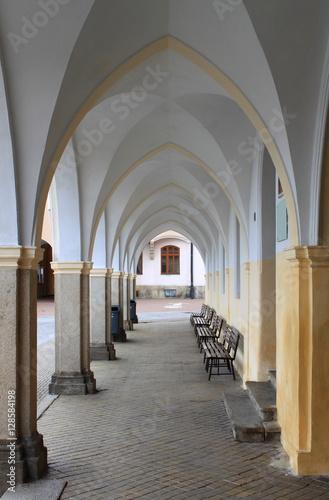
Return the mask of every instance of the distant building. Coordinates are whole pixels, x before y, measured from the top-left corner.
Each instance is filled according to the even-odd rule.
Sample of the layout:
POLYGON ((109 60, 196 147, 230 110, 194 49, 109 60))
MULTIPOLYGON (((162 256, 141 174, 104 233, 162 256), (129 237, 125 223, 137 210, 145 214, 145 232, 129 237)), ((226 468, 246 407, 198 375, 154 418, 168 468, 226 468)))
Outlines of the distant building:
POLYGON ((196 247, 185 237, 173 231, 169 231, 160 234, 149 242, 145 247, 139 259, 136 271, 137 276, 136 283, 136 296, 140 298, 162 298, 166 297, 189 298, 204 298, 204 285, 205 281, 204 276, 205 273, 204 264, 200 254, 196 247))

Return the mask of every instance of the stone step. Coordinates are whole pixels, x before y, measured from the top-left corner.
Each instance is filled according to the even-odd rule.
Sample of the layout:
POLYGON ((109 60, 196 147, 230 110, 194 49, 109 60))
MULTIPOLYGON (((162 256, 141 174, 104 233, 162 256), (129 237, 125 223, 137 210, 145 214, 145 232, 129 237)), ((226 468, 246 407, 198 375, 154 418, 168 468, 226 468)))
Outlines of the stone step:
POLYGON ((277 417, 276 398, 276 390, 273 386, 271 382, 246 382, 247 391, 251 401, 254 405, 261 419, 268 422, 272 421, 276 421, 277 417))
POLYGON ((241 390, 241 392, 236 392, 232 393, 228 392, 224 392, 224 401, 226 409, 232 428, 234 439, 243 442, 259 442, 278 441, 280 440, 281 430, 277 422, 263 422, 250 399, 246 391, 241 390))
POLYGON ((270 380, 270 381, 275 389, 276 389, 276 370, 269 370, 268 372, 270 380))

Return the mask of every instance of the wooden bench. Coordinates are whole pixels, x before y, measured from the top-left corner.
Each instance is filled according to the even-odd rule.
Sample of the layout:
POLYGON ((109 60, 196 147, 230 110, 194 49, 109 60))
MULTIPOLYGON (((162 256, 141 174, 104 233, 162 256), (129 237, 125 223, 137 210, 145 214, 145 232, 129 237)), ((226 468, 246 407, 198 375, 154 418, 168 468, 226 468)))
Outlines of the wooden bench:
POLYGON ((208 326, 211 324, 212 318, 215 313, 215 310, 211 308, 208 308, 204 317, 196 317, 194 320, 194 329, 196 336, 198 327, 203 326, 208 326))
POLYGON ((212 318, 212 323, 208 326, 203 326, 197 325, 197 339, 198 347, 200 348, 200 352, 202 352, 202 345, 203 343, 207 344, 207 342, 212 340, 216 338, 219 338, 224 320, 223 316, 219 316, 215 313, 212 318))
POLYGON ((190 322, 194 327, 194 318, 199 317, 204 317, 205 314, 208 306, 205 304, 203 304, 201 310, 201 312, 197 312, 193 313, 190 314, 190 322))
POLYGON ((218 371, 220 367, 226 367, 235 379, 235 375, 233 363, 235 359, 238 347, 240 334, 235 328, 228 324, 226 324, 224 330, 222 342, 216 339, 211 342, 203 343, 202 347, 204 351, 204 359, 206 362, 206 370, 209 374, 208 380, 210 380, 213 373, 212 370, 217 367, 217 375, 222 375, 227 373, 218 371))

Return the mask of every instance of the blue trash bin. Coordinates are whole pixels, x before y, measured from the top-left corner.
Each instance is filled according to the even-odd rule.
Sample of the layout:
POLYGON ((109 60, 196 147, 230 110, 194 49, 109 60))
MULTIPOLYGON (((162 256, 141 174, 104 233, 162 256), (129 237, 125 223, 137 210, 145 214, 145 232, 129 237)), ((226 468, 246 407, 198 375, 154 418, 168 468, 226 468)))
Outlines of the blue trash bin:
POLYGON ((131 299, 130 302, 130 320, 132 321, 136 321, 136 301, 131 299))
POLYGON ((119 323, 120 317, 120 306, 118 305, 113 305, 111 309, 111 321, 112 331, 112 335, 119 335, 120 331, 119 323))

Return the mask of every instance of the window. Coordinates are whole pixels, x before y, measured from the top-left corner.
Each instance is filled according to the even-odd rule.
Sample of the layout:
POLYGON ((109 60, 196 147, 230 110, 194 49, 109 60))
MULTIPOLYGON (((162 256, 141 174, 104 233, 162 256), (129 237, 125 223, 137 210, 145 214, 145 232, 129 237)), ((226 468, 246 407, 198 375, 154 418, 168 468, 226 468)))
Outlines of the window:
POLYGON ((44 283, 45 281, 45 279, 44 266, 40 266, 39 264, 37 271, 37 283, 44 283))
POLYGON ((141 275, 143 274, 143 253, 141 253, 137 264, 136 274, 141 275))
POLYGON ((161 248, 161 274, 180 274, 180 249, 175 246, 167 246, 161 248))

